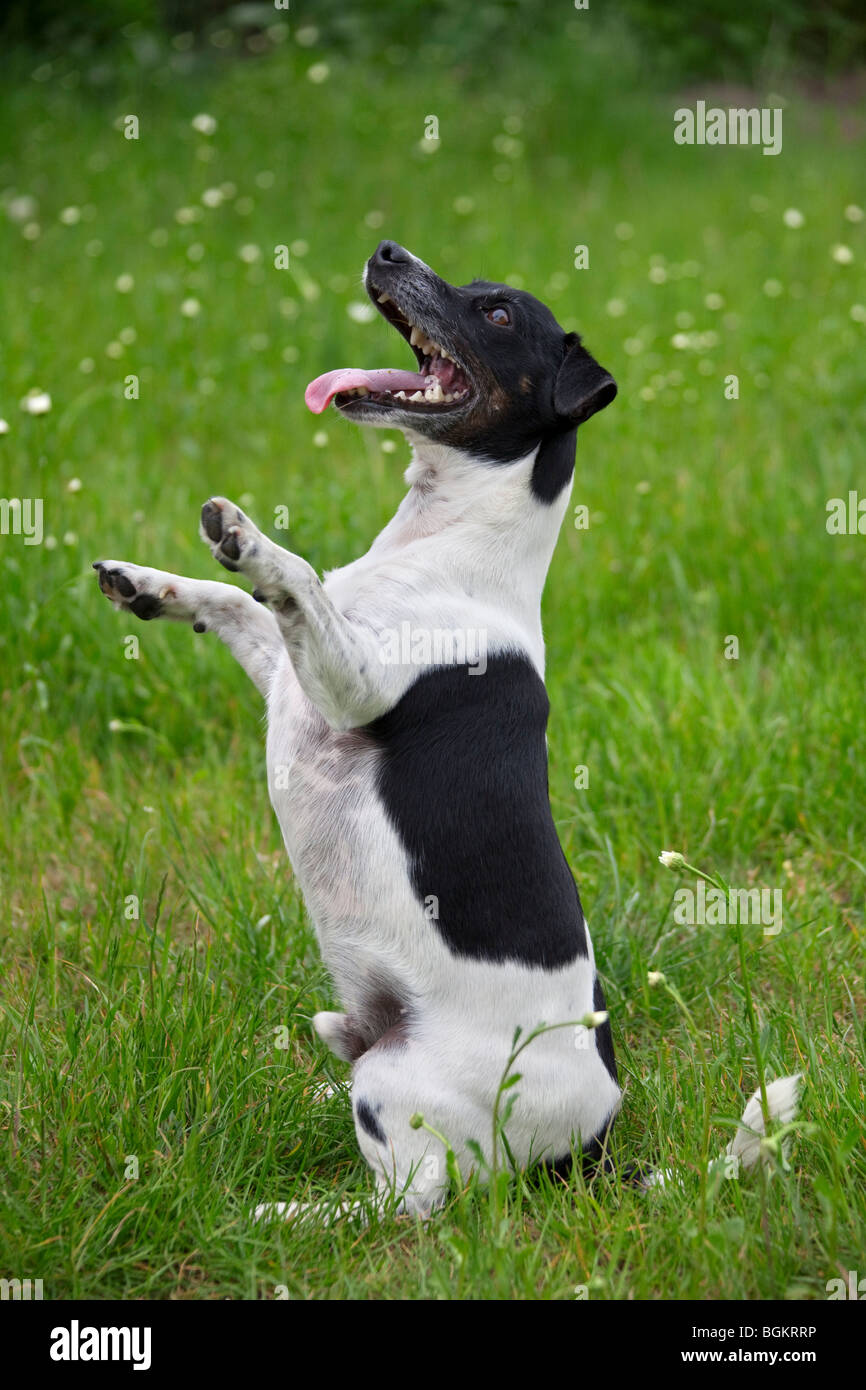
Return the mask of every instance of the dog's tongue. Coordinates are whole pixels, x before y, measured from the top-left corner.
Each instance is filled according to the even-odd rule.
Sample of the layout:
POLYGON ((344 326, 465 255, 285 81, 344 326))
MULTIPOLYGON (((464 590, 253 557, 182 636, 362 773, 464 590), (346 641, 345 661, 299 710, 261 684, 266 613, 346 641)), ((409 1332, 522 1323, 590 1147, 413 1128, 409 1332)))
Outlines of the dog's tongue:
POLYGON ((305 403, 313 413, 322 413, 338 393, 363 386, 372 392, 394 392, 402 390, 414 392, 425 389, 427 378, 425 374, 394 369, 379 369, 369 370, 346 368, 331 371, 319 376, 307 386, 305 393, 305 403))

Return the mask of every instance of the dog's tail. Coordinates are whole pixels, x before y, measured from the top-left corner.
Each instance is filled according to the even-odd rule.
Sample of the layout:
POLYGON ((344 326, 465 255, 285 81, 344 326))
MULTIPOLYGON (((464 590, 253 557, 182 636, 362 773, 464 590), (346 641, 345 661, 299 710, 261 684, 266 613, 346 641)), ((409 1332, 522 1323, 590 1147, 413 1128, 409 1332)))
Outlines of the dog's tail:
MULTIPOLYGON (((774 1163, 774 1154, 764 1143, 766 1136, 761 1092, 759 1088, 753 1095, 746 1106, 734 1135, 724 1153, 710 1163, 710 1172, 721 1168, 727 1176, 737 1176, 740 1170, 754 1169, 761 1158, 766 1165, 774 1163)), ((796 1115, 802 1078, 801 1072, 775 1080, 766 1086, 767 1115, 775 1128, 789 1125, 796 1115)), ((640 1184, 646 1188, 670 1186, 681 1181, 673 1169, 661 1169, 644 1175, 640 1184)))

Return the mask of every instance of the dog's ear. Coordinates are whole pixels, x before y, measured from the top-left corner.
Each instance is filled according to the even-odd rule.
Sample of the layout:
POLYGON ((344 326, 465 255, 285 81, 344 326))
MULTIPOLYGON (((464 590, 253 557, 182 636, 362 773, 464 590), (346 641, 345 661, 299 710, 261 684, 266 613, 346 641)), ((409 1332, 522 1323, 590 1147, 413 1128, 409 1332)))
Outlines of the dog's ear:
POLYGON ((591 355, 581 344, 578 334, 568 334, 565 340, 566 354, 556 378, 554 389, 554 406, 558 415, 569 420, 575 425, 583 423, 613 400, 617 393, 616 383, 607 371, 599 365, 591 355))

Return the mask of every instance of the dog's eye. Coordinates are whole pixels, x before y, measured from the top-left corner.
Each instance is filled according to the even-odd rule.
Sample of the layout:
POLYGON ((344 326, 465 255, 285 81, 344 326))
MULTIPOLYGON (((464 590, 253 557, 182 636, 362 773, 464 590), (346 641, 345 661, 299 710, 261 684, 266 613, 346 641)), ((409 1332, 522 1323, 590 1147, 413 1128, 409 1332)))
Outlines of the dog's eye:
POLYGON ((499 326, 511 326, 511 318, 507 309, 502 306, 496 306, 486 311, 486 316, 489 321, 499 326))

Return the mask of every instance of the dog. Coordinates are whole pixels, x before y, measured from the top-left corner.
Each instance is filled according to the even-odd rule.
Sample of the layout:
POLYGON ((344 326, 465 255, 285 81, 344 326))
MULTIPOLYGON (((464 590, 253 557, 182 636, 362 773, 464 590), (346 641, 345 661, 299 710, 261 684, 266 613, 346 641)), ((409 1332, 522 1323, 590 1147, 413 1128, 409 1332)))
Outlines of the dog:
MULTIPOLYGON (((578 430, 617 396, 615 380, 539 300, 523 291, 481 279, 455 287, 394 241, 382 241, 366 265, 363 282, 372 303, 414 350, 417 369, 331 370, 308 385, 305 402, 318 414, 331 405, 348 421, 403 431, 412 451, 407 496, 365 555, 321 580, 307 562, 270 541, 230 500, 214 496, 202 508, 201 534, 222 566, 249 579, 254 593, 121 562, 96 561, 100 589, 120 608, 146 620, 164 617, 217 633, 267 700, 269 789, 291 862, 343 1009, 315 1014, 312 1026, 334 1053, 352 1064, 352 1106, 359 1148, 376 1176, 378 1197, 424 1217, 445 1200, 449 1185, 446 1139, 463 1173, 477 1167, 478 1147, 490 1156, 498 1095, 516 1041, 545 1026, 520 1054, 520 1089, 512 1093, 506 1144, 514 1165, 566 1167, 575 1153, 598 1159, 622 1100, 609 1021, 580 895, 557 836, 548 797, 542 591, 571 490, 578 430)), ((296 1216, 299 1207, 275 1204, 273 1213, 296 1216)))

